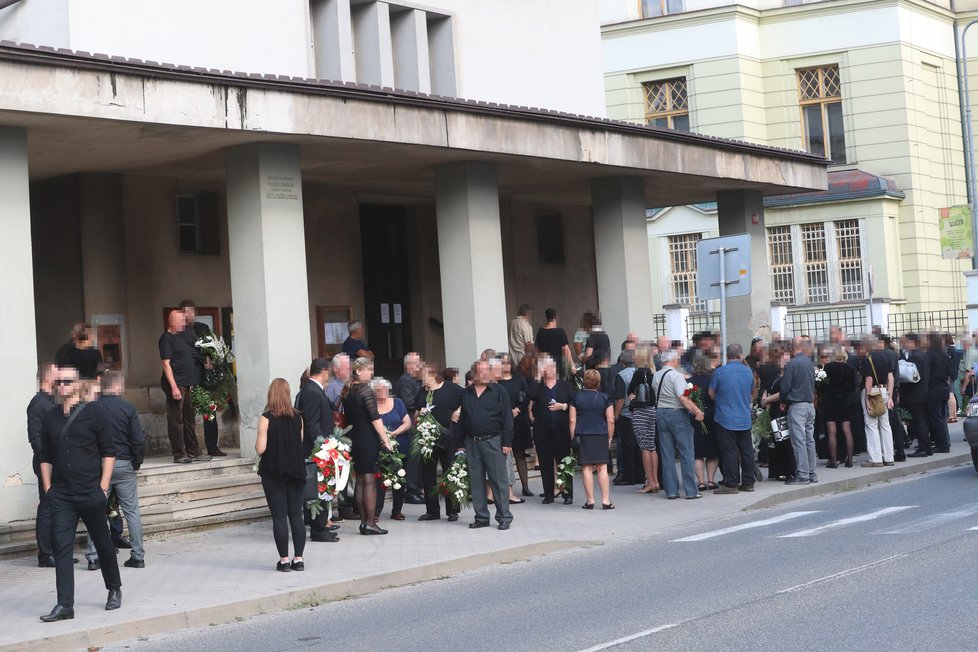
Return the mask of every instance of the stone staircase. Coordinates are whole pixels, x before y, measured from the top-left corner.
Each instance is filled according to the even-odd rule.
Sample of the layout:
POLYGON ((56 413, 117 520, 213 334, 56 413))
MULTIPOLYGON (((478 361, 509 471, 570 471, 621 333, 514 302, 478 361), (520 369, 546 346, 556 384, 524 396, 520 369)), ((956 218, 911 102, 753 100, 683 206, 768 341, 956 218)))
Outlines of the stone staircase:
MULTIPOLYGON (((144 532, 149 535, 181 530, 201 529, 248 522, 269 517, 259 477, 253 472, 251 460, 238 458, 237 451, 228 450, 230 457, 189 464, 172 464, 168 458, 149 458, 140 470, 138 480, 140 507, 144 532)), ((33 520, 23 520, 0 525, 0 559, 37 554, 33 520)), ((85 527, 79 523, 78 542, 85 540, 85 527)))

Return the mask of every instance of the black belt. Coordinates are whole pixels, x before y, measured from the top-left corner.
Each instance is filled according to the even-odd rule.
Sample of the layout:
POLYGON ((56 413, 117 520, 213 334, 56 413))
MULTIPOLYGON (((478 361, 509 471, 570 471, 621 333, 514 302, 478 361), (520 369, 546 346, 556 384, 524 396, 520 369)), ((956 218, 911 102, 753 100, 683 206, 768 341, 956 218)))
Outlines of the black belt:
POLYGON ((482 437, 476 436, 472 436, 473 441, 480 442, 488 440, 500 436, 497 432, 496 434, 481 436, 482 437))

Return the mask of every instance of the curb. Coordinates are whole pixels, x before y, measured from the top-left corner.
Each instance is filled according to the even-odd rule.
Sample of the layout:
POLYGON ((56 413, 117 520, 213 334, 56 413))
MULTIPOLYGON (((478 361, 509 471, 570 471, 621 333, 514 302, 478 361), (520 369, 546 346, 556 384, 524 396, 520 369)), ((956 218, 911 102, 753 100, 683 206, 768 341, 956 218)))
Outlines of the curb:
POLYGON ((967 453, 942 455, 936 459, 917 463, 910 466, 899 466, 889 467, 877 472, 830 482, 820 482, 814 485, 784 491, 762 499, 744 508, 744 512, 778 506, 796 500, 822 496, 839 492, 863 488, 886 481, 906 477, 939 469, 951 467, 971 462, 971 454, 967 453))
POLYGON ((0 652, 27 650, 34 652, 62 652, 67 649, 84 649, 96 648, 120 641, 225 623, 265 613, 310 608, 324 603, 362 596, 382 590, 436 579, 492 565, 510 563, 565 550, 600 545, 598 541, 581 540, 577 541, 544 541, 356 579, 319 585, 203 608, 150 617, 82 630, 34 640, 21 641, 0 647, 0 652))

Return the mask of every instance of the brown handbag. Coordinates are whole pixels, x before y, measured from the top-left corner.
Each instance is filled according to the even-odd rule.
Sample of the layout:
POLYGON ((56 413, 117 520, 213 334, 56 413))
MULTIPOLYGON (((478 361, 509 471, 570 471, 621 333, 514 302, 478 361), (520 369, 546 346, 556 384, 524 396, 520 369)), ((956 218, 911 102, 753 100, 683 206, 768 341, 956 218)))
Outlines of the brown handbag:
MULTIPOLYGON (((887 407, 882 388, 878 383, 866 391, 867 401, 867 411, 869 416, 876 418, 881 417, 887 414, 887 407)), ((873 371, 874 380, 880 381, 870 353, 866 353, 873 371)))

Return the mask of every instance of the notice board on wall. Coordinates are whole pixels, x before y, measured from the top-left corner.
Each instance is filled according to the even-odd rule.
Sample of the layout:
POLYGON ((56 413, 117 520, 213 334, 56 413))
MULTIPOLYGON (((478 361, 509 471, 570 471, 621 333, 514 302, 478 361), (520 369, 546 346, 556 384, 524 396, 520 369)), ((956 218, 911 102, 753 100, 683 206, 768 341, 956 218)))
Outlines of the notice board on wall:
POLYGON ((316 306, 318 354, 321 357, 330 357, 342 351, 342 345, 348 334, 348 323, 353 320, 353 306, 316 306))

